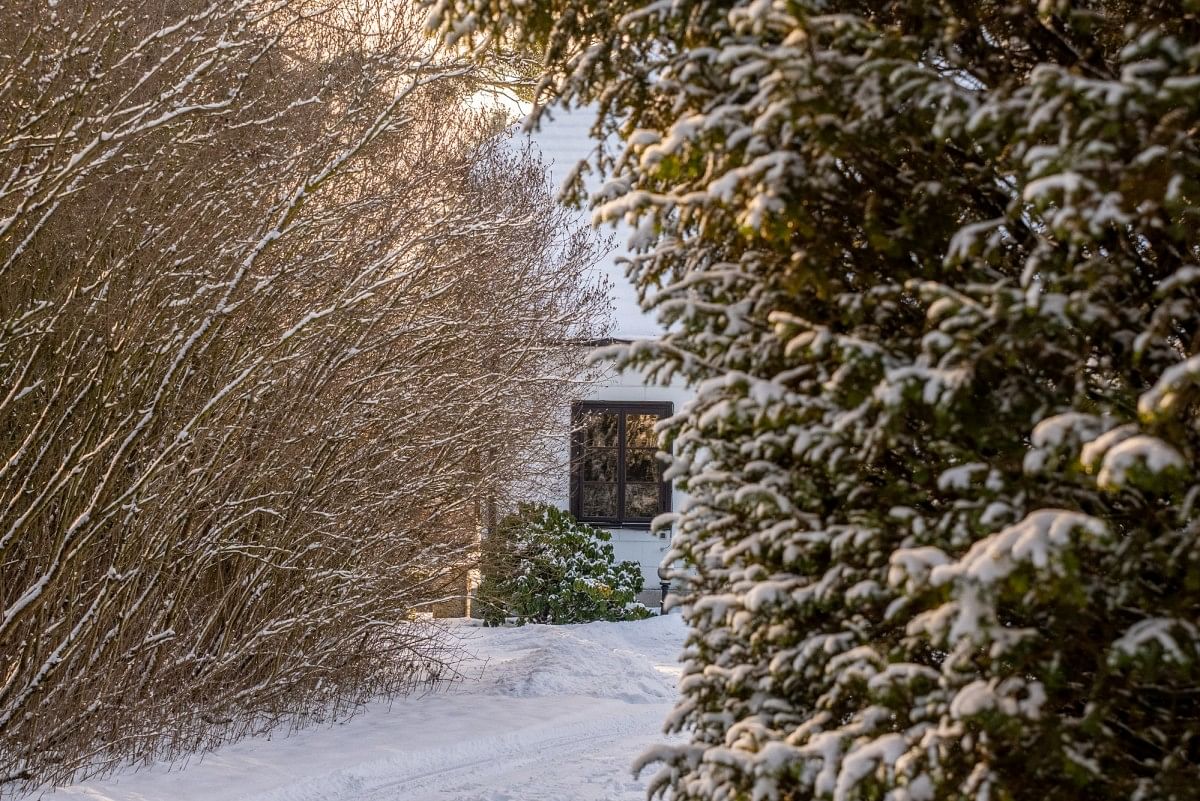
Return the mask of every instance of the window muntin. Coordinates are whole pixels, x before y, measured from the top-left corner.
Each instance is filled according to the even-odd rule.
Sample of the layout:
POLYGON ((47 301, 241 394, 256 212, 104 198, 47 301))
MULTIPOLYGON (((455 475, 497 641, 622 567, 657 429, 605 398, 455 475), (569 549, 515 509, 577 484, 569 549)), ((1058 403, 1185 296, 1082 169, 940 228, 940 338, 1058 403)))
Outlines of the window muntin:
POLYGON ((670 490, 662 476, 664 467, 655 457, 657 450, 656 422, 672 412, 670 403, 626 403, 586 402, 576 404, 573 411, 573 430, 571 500, 572 512, 583 521, 616 525, 646 526, 657 515, 670 509, 670 490))

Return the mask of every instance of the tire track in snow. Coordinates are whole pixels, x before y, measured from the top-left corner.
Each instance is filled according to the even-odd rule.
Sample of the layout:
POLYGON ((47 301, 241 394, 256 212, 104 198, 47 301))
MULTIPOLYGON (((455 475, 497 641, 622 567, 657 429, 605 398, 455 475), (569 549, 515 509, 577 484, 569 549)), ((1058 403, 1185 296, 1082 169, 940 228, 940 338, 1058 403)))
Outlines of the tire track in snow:
POLYGON ((238 801, 421 801, 443 799, 450 801, 534 801, 564 798, 560 793, 570 789, 573 801, 583 801, 579 784, 592 779, 600 798, 616 800, 613 791, 627 793, 629 798, 643 799, 645 790, 629 774, 629 766, 644 745, 663 739, 658 732, 671 706, 667 704, 632 704, 614 714, 593 717, 588 710, 579 716, 544 727, 532 727, 466 741, 448 749, 444 747, 404 753, 394 758, 364 763, 259 794, 244 796, 238 801), (594 776, 582 775, 592 768, 594 776))

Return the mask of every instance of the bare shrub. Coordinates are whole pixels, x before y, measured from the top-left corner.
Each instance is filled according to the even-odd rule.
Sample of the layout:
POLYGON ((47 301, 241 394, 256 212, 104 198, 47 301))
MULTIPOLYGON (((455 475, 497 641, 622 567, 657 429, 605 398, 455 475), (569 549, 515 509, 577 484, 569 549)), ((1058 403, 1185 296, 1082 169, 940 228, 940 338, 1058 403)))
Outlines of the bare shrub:
POLYGON ((412 611, 442 597, 473 561, 481 499, 503 497, 522 474, 566 388, 552 376, 573 374, 563 339, 591 335, 604 298, 585 278, 596 247, 553 203, 537 158, 497 141, 500 122, 464 104, 480 77, 430 45, 414 12, 402 4, 243 0, 118 0, 101 4, 0 2, 0 624, 0 793, 70 780, 130 760, 172 757, 279 724, 296 725, 348 712, 365 699, 452 677, 456 658, 434 626, 411 621, 412 611))

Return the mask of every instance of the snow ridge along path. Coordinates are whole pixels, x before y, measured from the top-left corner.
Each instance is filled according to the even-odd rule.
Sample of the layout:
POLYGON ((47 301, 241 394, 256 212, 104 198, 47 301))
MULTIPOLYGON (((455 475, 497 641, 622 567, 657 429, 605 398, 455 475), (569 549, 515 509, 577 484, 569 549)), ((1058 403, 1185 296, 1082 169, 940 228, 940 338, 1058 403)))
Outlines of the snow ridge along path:
POLYGON ((436 801, 643 801, 645 781, 632 778, 630 764, 643 749, 665 740, 660 728, 674 702, 685 628, 678 614, 634 622, 490 629, 460 627, 468 651, 479 660, 464 667, 470 678, 443 691, 372 707, 344 724, 234 743, 184 767, 155 766, 65 788, 42 797, 50 801, 436 801))

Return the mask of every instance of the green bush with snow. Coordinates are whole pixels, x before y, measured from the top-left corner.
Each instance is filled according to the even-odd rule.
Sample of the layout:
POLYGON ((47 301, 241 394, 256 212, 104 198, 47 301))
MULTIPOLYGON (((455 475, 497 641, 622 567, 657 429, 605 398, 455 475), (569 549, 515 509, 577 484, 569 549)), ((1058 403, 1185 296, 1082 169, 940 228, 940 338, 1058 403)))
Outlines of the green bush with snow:
POLYGON ((616 564, 608 532, 579 522, 569 513, 545 504, 522 504, 517 512, 502 519, 484 544, 482 565, 483 577, 476 597, 485 621, 493 626, 514 618, 519 625, 527 622, 556 624, 634 619, 649 616, 649 610, 634 601, 644 584, 639 564, 627 560, 616 564))
POLYGON ((681 603, 691 629, 678 706, 668 726, 691 737, 650 755, 661 766, 650 784, 676 801, 993 801, 1200 798, 1200 475, 1200 4, 1193 0, 1051 0, 1010 2, 795 0, 446 0, 437 6, 448 36, 525 43, 542 61, 541 100, 599 109, 595 218, 628 223, 636 232, 627 271, 666 333, 625 348, 623 359, 662 379, 684 376, 698 391, 665 432, 674 477, 691 496, 674 517, 674 556, 696 568, 681 603))

